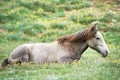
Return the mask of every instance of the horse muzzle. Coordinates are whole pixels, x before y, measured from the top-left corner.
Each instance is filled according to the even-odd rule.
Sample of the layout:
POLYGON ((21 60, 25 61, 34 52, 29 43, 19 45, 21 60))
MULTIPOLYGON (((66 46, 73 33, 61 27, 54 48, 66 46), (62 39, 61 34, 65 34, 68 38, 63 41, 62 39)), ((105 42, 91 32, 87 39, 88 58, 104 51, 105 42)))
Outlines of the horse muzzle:
POLYGON ((102 57, 104 58, 108 56, 109 51, 107 50, 103 53, 101 53, 102 57))

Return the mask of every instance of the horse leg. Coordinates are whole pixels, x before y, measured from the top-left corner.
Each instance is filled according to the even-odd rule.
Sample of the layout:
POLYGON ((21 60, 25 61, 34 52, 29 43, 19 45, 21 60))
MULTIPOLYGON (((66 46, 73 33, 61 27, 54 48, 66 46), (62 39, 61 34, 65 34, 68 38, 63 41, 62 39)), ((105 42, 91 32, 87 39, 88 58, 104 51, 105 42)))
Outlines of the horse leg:
POLYGON ((8 59, 11 64, 18 63, 22 64, 20 63, 25 62, 29 62, 30 60, 30 52, 28 48, 22 47, 22 48, 17 50, 16 48, 16 51, 12 52, 12 53, 9 58, 10 59, 8 59))
POLYGON ((2 67, 6 67, 8 64, 12 64, 24 62, 28 62, 31 61, 30 50, 29 48, 24 45, 22 45, 18 47, 14 50, 13 49, 13 53, 12 51, 9 57, 10 58, 5 59, 2 64, 2 67))
POLYGON ((29 56, 30 55, 26 54, 21 56, 21 60, 19 61, 24 62, 29 62, 29 56))
POLYGON ((29 55, 25 54, 27 55, 22 55, 19 61, 15 62, 18 63, 20 66, 22 62, 29 62, 29 55))
POLYGON ((17 64, 21 65, 21 63, 29 62, 29 55, 25 54, 26 55, 21 55, 19 58, 15 59, 8 59, 9 64, 17 64))

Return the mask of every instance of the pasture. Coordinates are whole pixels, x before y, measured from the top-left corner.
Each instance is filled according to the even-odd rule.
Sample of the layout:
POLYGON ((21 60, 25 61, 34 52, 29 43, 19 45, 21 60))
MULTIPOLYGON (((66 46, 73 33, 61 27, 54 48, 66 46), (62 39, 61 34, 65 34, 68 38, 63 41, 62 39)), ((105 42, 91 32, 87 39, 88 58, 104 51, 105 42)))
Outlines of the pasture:
POLYGON ((100 54, 97 52, 89 48, 88 50, 84 52, 84 53, 79 61, 75 61, 70 64, 66 63, 62 64, 52 63, 50 64, 38 65, 31 63, 24 63, 20 65, 18 64, 13 65, 9 65, 7 68, 3 68, 0 66, 0 80, 27 80, 25 79, 34 80, 120 80, 120 10, 119 5, 120 1, 118 0, 108 0, 110 1, 102 0, 69 0, 71 1, 65 0, 13 0, 4 0, 0 1, 0 64, 1 64, 4 59, 7 58, 11 51, 17 47, 18 45, 26 43, 47 42, 51 42, 57 39, 58 37, 63 36, 67 34, 72 34, 88 27, 88 25, 92 22, 97 21, 99 22, 98 26, 99 30, 102 34, 109 48, 110 52, 106 58, 102 58, 100 54))

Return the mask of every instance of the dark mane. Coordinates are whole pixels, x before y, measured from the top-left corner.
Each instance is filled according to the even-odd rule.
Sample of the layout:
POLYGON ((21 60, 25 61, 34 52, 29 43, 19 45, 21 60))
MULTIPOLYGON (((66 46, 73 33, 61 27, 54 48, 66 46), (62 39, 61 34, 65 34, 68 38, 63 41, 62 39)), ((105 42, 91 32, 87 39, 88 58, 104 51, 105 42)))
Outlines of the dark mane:
POLYGON ((65 36, 58 38, 58 40, 56 40, 60 43, 69 42, 74 42, 79 40, 80 41, 85 41, 89 38, 90 30, 91 29, 87 29, 83 30, 74 34, 65 36))

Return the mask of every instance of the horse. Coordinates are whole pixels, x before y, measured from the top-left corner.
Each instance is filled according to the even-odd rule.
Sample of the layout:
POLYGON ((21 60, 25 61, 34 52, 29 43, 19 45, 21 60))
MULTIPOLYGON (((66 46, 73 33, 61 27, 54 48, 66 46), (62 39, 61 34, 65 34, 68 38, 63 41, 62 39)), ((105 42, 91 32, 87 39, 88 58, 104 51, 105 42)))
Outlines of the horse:
POLYGON ((26 62, 31 62, 35 64, 54 63, 70 63, 74 61, 75 60, 80 60, 81 56, 85 50, 89 47, 92 49, 93 49, 99 53, 102 57, 106 57, 108 55, 109 51, 107 46, 104 40, 102 35, 101 34, 99 30, 98 32, 98 23, 95 23, 90 27, 75 33, 60 37, 56 40, 50 43, 37 43, 27 44, 23 44, 19 46, 11 52, 11 53, 8 58, 3 61, 2 63, 2 67, 6 67, 8 64, 12 64, 26 62))

